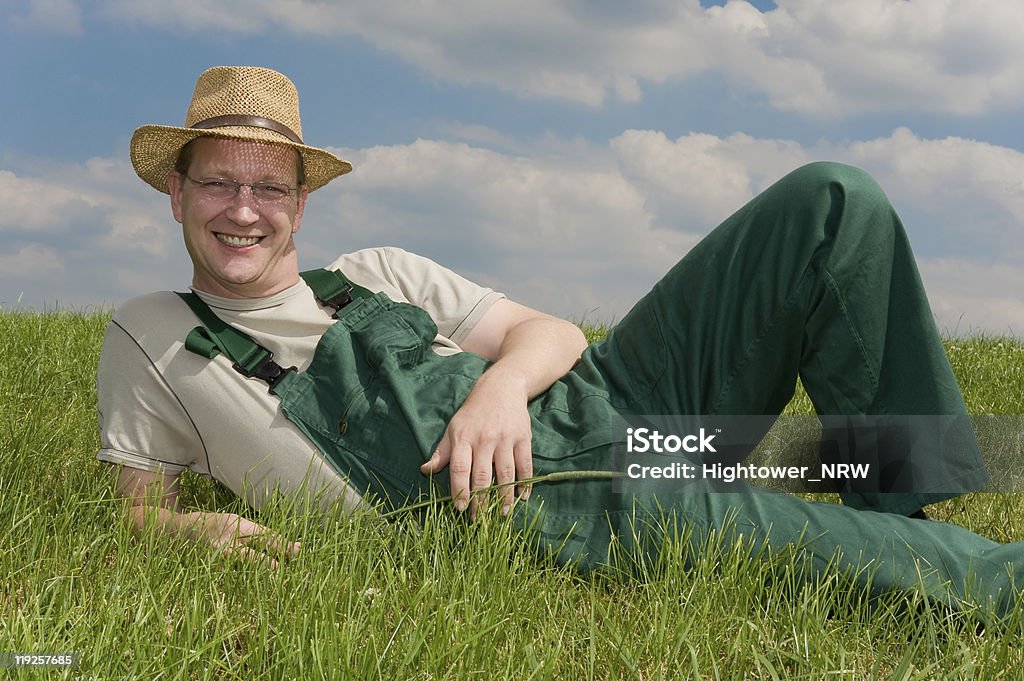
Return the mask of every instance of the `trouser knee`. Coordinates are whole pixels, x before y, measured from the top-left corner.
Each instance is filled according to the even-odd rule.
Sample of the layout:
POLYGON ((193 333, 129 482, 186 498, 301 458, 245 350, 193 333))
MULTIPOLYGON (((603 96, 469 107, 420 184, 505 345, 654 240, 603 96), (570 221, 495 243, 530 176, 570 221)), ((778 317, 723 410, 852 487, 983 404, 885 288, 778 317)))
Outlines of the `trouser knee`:
POLYGON ((824 161, 807 164, 795 170, 778 182, 777 188, 783 192, 789 202, 805 201, 808 206, 824 206, 826 210, 824 217, 826 232, 831 232, 833 237, 841 222, 848 230, 851 226, 863 234, 860 238, 879 238, 891 242, 893 229, 899 222, 894 219, 894 211, 884 191, 871 175, 859 168, 841 163, 824 161))
POLYGON ((816 161, 799 167, 780 179, 779 184, 785 186, 788 192, 797 193, 809 192, 815 195, 820 192, 832 190, 836 188, 856 193, 861 200, 878 201, 888 204, 888 200, 878 183, 864 170, 854 166, 832 161, 816 161))

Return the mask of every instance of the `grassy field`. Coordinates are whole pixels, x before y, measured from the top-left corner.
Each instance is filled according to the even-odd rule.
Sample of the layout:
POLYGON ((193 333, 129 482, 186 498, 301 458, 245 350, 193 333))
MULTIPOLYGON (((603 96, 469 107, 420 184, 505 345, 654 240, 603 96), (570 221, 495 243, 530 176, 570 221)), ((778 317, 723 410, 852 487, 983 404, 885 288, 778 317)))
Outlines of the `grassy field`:
MULTIPOLYGON (((0 652, 81 654, 78 670, 3 670, 9 678, 274 679, 352 678, 417 679, 625 679, 1024 678, 1024 633, 1020 629, 979 631, 972 623, 903 594, 871 603, 833 579, 808 586, 777 578, 779 565, 751 561, 732 551, 708 551, 685 569, 679 552, 671 552, 641 580, 625 582, 603 575, 581 576, 538 559, 504 521, 492 519, 468 526, 446 508, 431 510, 422 524, 400 521, 384 526, 364 514, 323 518, 289 514, 283 504, 262 511, 257 519, 303 544, 299 558, 278 569, 226 557, 207 548, 152 534, 132 535, 112 494, 111 469, 98 462, 94 376, 106 314, 0 312, 0 652)), ((946 345, 973 413, 1024 414, 1024 344, 1006 339, 952 340, 946 345)), ((980 494, 940 505, 932 514, 1001 541, 1024 540, 1024 508, 1015 496, 980 494)), ((195 477, 188 479, 183 498, 190 507, 250 513, 216 485, 195 477)), ((792 413, 810 412, 806 397, 795 398, 792 413)))

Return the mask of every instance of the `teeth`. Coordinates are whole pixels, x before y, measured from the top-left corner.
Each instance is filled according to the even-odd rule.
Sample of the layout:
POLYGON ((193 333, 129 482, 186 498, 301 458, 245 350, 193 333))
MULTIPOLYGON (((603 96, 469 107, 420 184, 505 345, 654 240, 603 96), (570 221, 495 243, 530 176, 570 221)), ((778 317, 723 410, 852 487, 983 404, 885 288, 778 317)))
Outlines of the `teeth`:
POLYGON ((239 237, 217 233, 216 236, 222 242, 232 246, 239 247, 249 246, 258 243, 261 237, 239 237))

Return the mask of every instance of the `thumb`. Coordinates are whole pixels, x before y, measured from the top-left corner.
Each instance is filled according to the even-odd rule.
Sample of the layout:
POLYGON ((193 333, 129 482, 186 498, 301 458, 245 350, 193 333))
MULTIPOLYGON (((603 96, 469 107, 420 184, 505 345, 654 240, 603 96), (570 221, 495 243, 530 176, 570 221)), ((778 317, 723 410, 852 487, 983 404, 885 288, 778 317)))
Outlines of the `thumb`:
POLYGON ((420 469, 422 474, 432 474, 438 472, 448 465, 450 455, 443 443, 441 442, 428 461, 421 465, 420 469))

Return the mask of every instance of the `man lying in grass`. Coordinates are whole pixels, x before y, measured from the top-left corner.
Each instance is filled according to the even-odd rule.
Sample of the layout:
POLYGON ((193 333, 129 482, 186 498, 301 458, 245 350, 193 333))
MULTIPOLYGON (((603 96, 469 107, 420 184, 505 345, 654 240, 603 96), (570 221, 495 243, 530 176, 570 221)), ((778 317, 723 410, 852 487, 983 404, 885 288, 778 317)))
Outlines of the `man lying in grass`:
MULTIPOLYGON (((588 347, 576 326, 520 305, 425 259, 391 247, 343 254, 330 268, 301 274, 294 242, 309 193, 352 169, 350 163, 302 142, 297 93, 288 78, 263 68, 217 67, 201 74, 183 127, 143 126, 132 137, 131 158, 139 177, 169 196, 195 270, 190 294, 158 293, 135 299, 119 309, 106 333, 98 380, 102 445, 98 458, 120 466, 118 484, 138 525, 148 519, 237 553, 295 553, 299 546, 238 515, 179 512, 176 482, 185 468, 212 476, 258 508, 275 492, 309 491, 350 507, 370 500, 392 509, 429 494, 453 497, 456 508, 476 514, 484 489, 494 486, 502 510, 533 529, 530 535, 557 558, 587 569, 608 565, 611 554, 637 561, 657 555, 670 528, 685 526, 695 548, 717 531, 746 546, 799 551, 810 571, 842 570, 871 590, 922 589, 933 599, 956 607, 979 604, 1005 614, 1013 605, 1024 546, 997 544, 957 526, 923 520, 923 506, 986 485, 985 472, 960 393, 939 340, 903 228, 880 188, 863 171, 823 162, 797 169, 729 218, 682 259, 603 340, 588 347), (798 375, 820 416, 897 417, 904 442, 933 438, 927 461, 907 462, 907 448, 849 438, 844 463, 872 465, 874 474, 843 488, 844 505, 809 503, 790 495, 756 492, 742 481, 723 487, 712 479, 676 485, 622 485, 623 420, 644 415, 708 416, 777 415, 791 398, 798 375), (952 420, 940 439, 926 431, 938 416, 952 420)), ((695 462, 711 461, 716 448, 705 433, 695 462)))

